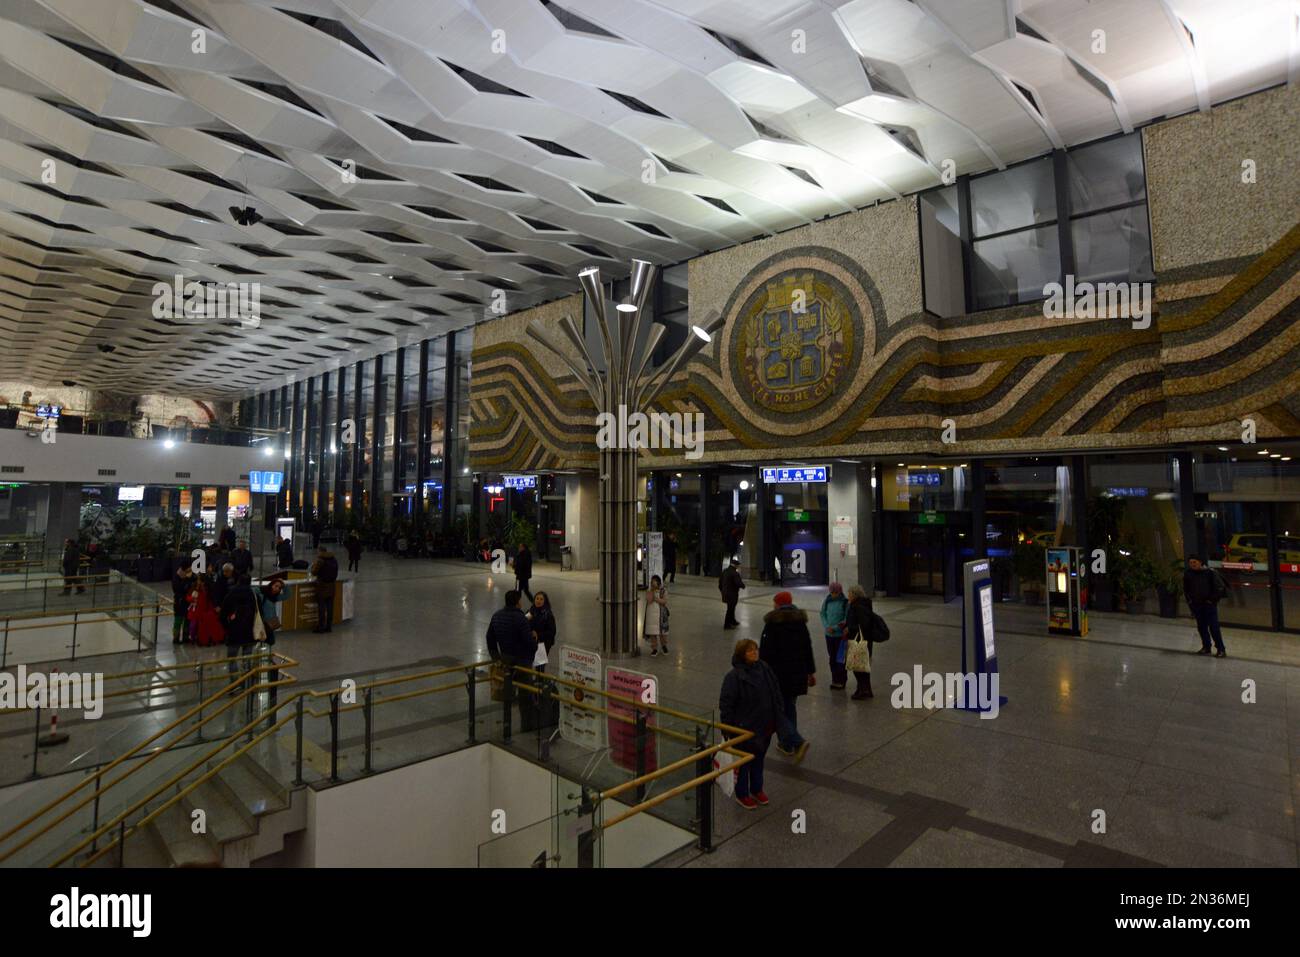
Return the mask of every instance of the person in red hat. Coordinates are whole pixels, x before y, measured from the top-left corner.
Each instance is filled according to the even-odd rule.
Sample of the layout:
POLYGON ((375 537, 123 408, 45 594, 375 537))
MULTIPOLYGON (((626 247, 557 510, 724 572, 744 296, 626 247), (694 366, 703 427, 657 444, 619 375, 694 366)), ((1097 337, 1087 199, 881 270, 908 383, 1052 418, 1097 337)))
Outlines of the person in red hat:
POLYGON ((759 647, 761 660, 769 665, 776 674, 782 695, 785 721, 778 725, 778 751, 794 758, 797 763, 803 760, 810 744, 797 731, 796 697, 806 694, 809 687, 815 684, 815 666, 806 612, 794 606, 793 595, 788 591, 780 591, 774 597, 774 609, 766 614, 759 647))

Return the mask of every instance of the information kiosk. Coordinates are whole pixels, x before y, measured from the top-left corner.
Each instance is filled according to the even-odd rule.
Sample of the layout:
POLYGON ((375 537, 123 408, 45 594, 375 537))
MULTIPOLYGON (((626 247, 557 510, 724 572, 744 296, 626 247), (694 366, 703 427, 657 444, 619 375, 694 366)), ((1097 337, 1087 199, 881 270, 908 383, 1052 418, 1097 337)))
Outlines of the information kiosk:
POLYGON ((1082 575, 1082 556, 1079 548, 1072 546, 1059 546, 1046 549, 1047 608, 1049 633, 1083 636, 1088 632, 1086 609, 1086 588, 1082 575))
MULTIPOLYGON (((996 675, 998 671, 994 630, 992 581, 990 560, 986 558, 965 562, 963 566, 962 674, 967 675, 996 675)), ((977 702, 967 702, 964 710, 976 711, 983 710, 977 702)), ((1006 704, 1006 696, 999 696, 999 704, 1006 704)))

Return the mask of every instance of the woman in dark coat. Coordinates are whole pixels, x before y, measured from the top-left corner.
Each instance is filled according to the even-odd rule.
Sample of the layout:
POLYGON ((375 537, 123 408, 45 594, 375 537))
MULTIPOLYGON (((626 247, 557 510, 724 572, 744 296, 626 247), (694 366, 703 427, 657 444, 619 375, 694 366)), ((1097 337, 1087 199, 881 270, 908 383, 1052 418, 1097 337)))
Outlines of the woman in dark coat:
POLYGON ((760 658, 770 666, 778 678, 783 700, 783 713, 789 724, 779 732, 778 748, 783 754, 796 756, 796 761, 801 761, 807 750, 807 743, 797 731, 797 697, 807 694, 808 688, 815 683, 815 665, 806 612, 794 606, 792 592, 782 591, 774 596, 774 609, 764 616, 764 626, 760 641, 760 658))
MULTIPOLYGON (((845 620, 844 636, 846 641, 855 641, 860 631, 863 638, 868 641, 869 658, 873 649, 873 608, 871 600, 859 585, 853 585, 848 590, 849 607, 845 620)), ((855 671, 856 689, 852 697, 854 701, 873 697, 870 672, 855 671)))
POLYGON ((348 571, 359 571, 359 563, 362 553, 362 544, 360 539, 356 532, 350 532, 345 541, 345 549, 348 556, 348 571))
POLYGON ((85 593, 84 582, 78 576, 81 553, 74 539, 68 538, 65 542, 61 563, 64 582, 62 594, 66 595, 70 593, 71 588, 75 583, 78 593, 85 593))
POLYGON ((228 591, 220 606, 220 619, 225 631, 225 641, 230 662, 230 673, 232 677, 238 673, 237 657, 248 653, 254 643, 254 617, 259 614, 259 606, 247 576, 242 576, 228 591))
MULTIPOLYGON (((531 630, 534 638, 539 644, 544 645, 548 658, 556 638, 556 620, 549 601, 549 596, 543 590, 534 594, 533 605, 528 614, 531 630)), ((546 665, 541 665, 536 669, 545 672, 546 665)))
POLYGON ((770 803, 763 790, 763 767, 772 734, 783 721, 783 701, 777 677, 770 667, 759 659, 758 644, 750 639, 743 639, 735 645, 731 670, 724 678, 721 688, 719 706, 721 723, 754 732, 754 737, 738 746, 755 757, 736 770, 735 798, 743 808, 752 809, 770 803))

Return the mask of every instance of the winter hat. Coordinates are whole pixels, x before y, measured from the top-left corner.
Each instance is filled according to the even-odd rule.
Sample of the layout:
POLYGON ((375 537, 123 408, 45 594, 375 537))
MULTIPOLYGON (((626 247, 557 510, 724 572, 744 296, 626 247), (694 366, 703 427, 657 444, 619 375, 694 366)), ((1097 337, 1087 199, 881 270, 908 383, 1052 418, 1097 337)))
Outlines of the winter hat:
POLYGON ((787 591, 780 591, 774 597, 774 604, 779 607, 793 605, 793 596, 791 592, 787 591))
POLYGON ((843 586, 838 582, 831 582, 829 588, 830 593, 834 595, 839 595, 843 593, 843 586))

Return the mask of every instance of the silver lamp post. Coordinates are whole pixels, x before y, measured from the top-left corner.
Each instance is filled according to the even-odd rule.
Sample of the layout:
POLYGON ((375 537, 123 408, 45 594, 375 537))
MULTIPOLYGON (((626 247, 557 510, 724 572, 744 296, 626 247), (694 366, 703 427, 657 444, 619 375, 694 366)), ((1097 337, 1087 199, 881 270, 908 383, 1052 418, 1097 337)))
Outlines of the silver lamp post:
MULTIPOLYGON (((659 268, 645 261, 633 259, 629 300, 616 306, 617 324, 609 322, 598 267, 585 268, 578 277, 599 327, 605 371, 600 373, 573 318, 566 314, 558 324, 559 336, 536 319, 526 328, 529 336, 564 362, 589 394, 598 413, 609 413, 618 421, 648 408, 670 378, 707 344, 723 319, 713 310, 702 326, 695 326, 669 363, 647 377, 645 373, 652 354, 667 330, 662 324, 652 321, 644 341, 638 344, 647 316, 647 305, 659 268), (564 339, 573 349, 564 351, 564 339)), ((599 449, 600 485, 598 535, 602 649, 606 655, 630 655, 636 650, 639 599, 636 584, 636 494, 637 448, 620 446, 625 436, 620 435, 614 447, 599 449)))

